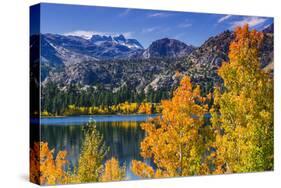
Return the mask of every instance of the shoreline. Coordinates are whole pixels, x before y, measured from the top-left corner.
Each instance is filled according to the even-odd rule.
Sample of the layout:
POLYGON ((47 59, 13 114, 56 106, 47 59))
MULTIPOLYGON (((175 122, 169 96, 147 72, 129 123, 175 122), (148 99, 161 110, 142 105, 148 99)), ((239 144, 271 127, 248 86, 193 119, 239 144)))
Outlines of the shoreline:
POLYGON ((136 113, 132 114, 90 114, 92 115, 88 114, 72 115, 68 115, 62 116, 64 115, 58 116, 40 116, 40 118, 60 118, 73 117, 77 117, 81 116, 79 117, 88 116, 124 116, 139 115, 148 115, 146 116, 153 115, 158 115, 158 113, 149 114, 145 114, 136 113))

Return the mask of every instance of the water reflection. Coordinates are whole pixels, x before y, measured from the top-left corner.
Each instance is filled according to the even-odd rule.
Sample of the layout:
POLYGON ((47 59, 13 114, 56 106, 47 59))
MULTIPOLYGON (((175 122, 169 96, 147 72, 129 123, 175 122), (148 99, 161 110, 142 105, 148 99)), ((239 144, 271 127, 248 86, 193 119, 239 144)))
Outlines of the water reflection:
MULTIPOLYGON (((127 179, 137 179, 130 170, 130 165, 131 159, 142 160, 141 156, 139 155, 140 151, 139 149, 140 143, 143 139, 145 135, 144 131, 141 129, 140 124, 142 122, 132 121, 128 121, 122 122, 119 121, 115 122, 96 122, 98 131, 103 134, 106 145, 110 147, 110 150, 106 158, 117 157, 122 164, 125 163, 127 168, 127 179)), ((83 134, 82 129, 85 124, 80 126, 74 125, 47 125, 41 126, 41 140, 49 143, 49 148, 55 148, 56 151, 63 150, 68 150, 68 159, 72 167, 77 164, 79 156, 80 150, 83 140, 83 134)), ((150 164, 150 161, 146 161, 146 162, 150 164)))

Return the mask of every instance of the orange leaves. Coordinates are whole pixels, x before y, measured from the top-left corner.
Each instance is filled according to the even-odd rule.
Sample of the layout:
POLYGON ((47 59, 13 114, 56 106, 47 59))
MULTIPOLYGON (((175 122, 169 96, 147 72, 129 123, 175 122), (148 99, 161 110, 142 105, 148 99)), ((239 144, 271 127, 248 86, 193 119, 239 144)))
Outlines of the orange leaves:
MULTIPOLYGON (((153 159, 156 166, 154 176, 180 176, 200 174, 259 171, 273 168, 273 83, 271 78, 260 69, 259 54, 259 49, 263 39, 263 34, 256 31, 249 31, 248 26, 236 29, 235 33, 236 39, 231 43, 229 55, 230 63, 224 63, 218 71, 224 82, 224 88, 216 88, 213 94, 208 95, 206 98, 201 96, 199 87, 193 88, 189 77, 183 77, 171 100, 164 100, 161 102, 162 110, 161 116, 148 121, 142 124, 142 128, 146 131, 146 136, 141 144, 141 155, 145 158, 149 158, 153 159), (204 122, 204 116, 209 110, 206 103, 213 98, 214 102, 211 112, 212 131, 209 126, 203 126, 204 122), (209 168, 215 164, 215 168, 209 168), (215 150, 210 148, 215 146, 215 150), (216 141, 211 143, 212 139, 216 141)), ((149 166, 143 164, 135 161, 133 170, 135 174, 143 177, 152 176, 152 172, 148 175, 149 166)))
POLYGON ((192 86, 190 78, 188 76, 184 76, 180 82, 180 86, 176 91, 175 97, 176 96, 182 95, 182 96, 184 95, 179 93, 182 92, 191 92, 192 90, 192 86))
POLYGON ((253 54, 257 55, 263 39, 263 33, 255 30, 249 31, 249 26, 247 25, 242 26, 244 27, 237 27, 235 30, 235 39, 230 45, 230 50, 229 57, 232 62, 238 61, 242 58, 249 56, 249 54, 253 54))
POLYGON ((70 183, 92 182, 103 181, 117 181, 124 180, 126 175, 126 166, 119 166, 119 161, 114 158, 106 161, 105 166, 103 165, 103 161, 108 149, 105 145, 102 135, 97 131, 94 123, 89 123, 84 129, 84 139, 81 152, 78 163, 78 166, 74 167, 73 171, 65 171, 67 162, 66 158, 68 153, 65 151, 58 151, 57 156, 54 155, 55 151, 48 148, 48 143, 42 142, 36 142, 31 150, 30 157, 30 179, 32 182, 44 185, 48 185, 70 183))
POLYGON ((214 173, 235 172, 246 172, 267 170, 272 168, 273 164, 273 159, 269 160, 264 160, 273 154, 273 82, 269 75, 261 70, 259 52, 263 39, 263 34, 254 30, 250 31, 247 25, 240 27, 235 30, 235 40, 230 44, 229 59, 229 63, 224 63, 218 72, 224 82, 224 92, 215 90, 214 106, 212 111, 212 126, 217 128, 216 132, 216 152, 215 163, 217 168, 214 173), (265 117, 260 114, 267 114, 265 117))
POLYGON ((55 163, 57 171, 56 169, 56 171, 58 176, 64 176, 65 174, 64 170, 63 170, 66 164, 67 164, 66 155, 67 157, 67 152, 65 151, 59 151, 56 157, 55 163))
POLYGON ((152 178, 156 175, 154 175, 154 171, 153 168, 143 162, 138 161, 134 160, 132 160, 132 166, 131 168, 135 175, 145 178, 152 178))
POLYGON ((201 126, 203 123, 203 116, 207 111, 207 106, 203 105, 202 103, 204 99, 204 98, 200 96, 200 89, 201 88, 197 87, 193 90, 191 85, 190 78, 186 76, 184 76, 178 88, 174 93, 174 97, 170 100, 162 101, 162 105, 163 109, 162 114, 163 119, 173 124, 181 127, 190 125, 190 127, 197 125, 201 126))
POLYGON ((245 27, 240 27, 236 28, 235 33, 235 37, 234 41, 230 44, 229 53, 229 63, 224 63, 220 69, 219 68, 218 73, 224 81, 224 85, 228 88, 236 91, 239 90, 239 91, 244 87, 257 87, 258 83, 256 82, 262 77, 260 67, 259 55, 259 51, 261 44, 263 40, 263 34, 254 30, 250 31, 248 25, 243 26, 245 27))
POLYGON ((152 114, 153 107, 151 103, 145 102, 144 102, 140 104, 138 111, 138 113, 151 114, 152 114))
MULTIPOLYGON (((155 169, 143 162, 133 160, 131 168, 135 175, 146 178, 182 176, 205 174, 218 174, 236 172, 246 172, 272 170, 274 157, 273 152, 273 82, 269 75, 260 69, 259 54, 259 49, 263 39, 262 33, 249 30, 248 26, 236 29, 235 33, 236 39, 230 44, 229 62, 222 65, 218 72, 224 82, 224 86, 220 88, 215 88, 214 92, 206 97, 201 96, 199 87, 193 87, 190 78, 186 76, 183 77, 178 88, 174 91, 172 99, 161 101, 161 108, 162 114, 141 124, 141 128, 145 131, 146 135, 140 145, 141 155, 144 159, 150 158, 155 164, 155 169), (211 113, 211 126, 205 126, 204 116, 209 112, 211 113), (210 111, 205 103, 213 99, 214 103, 210 111)), ((116 181, 125 179, 125 167, 120 166, 118 160, 114 158, 106 161, 105 166, 103 163, 107 150, 102 137, 94 126, 89 126, 86 132, 78 166, 72 176, 68 177, 70 183, 101 181, 116 181)), ((35 143, 31 151, 30 172, 31 181, 43 184, 52 184, 64 182, 66 176, 63 170, 66 163, 66 151, 59 151, 54 160, 54 150, 49 150, 47 143, 35 143)), ((102 113, 112 112, 132 113, 136 112, 150 114, 154 111, 155 104, 145 102, 141 104, 125 102, 108 109, 100 109, 102 113)), ((74 106, 69 106, 70 111, 78 108, 74 106)), ((84 107, 78 107, 80 111, 86 111, 84 107)), ((90 109, 90 113, 94 113, 96 109, 90 109)))
POLYGON ((120 181, 125 179, 126 169, 126 167, 125 166, 121 167, 119 165, 119 161, 115 158, 114 157, 109 160, 106 161, 104 171, 101 177, 101 181, 120 181))
POLYGON ((66 175, 64 171, 64 167, 67 162, 66 157, 66 151, 59 151, 54 161, 54 150, 49 150, 48 143, 42 142, 36 142, 31 150, 31 154, 30 159, 31 157, 30 166, 31 166, 30 171, 30 177, 31 181, 36 183, 43 184, 52 185, 50 184, 62 183, 66 177, 66 175))
MULTIPOLYGON (((200 169, 200 161, 204 147, 203 136, 199 133, 201 129, 206 129, 203 127, 204 121, 204 115, 207 111, 207 106, 203 104, 204 99, 200 94, 199 86, 193 89, 189 77, 184 76, 181 81, 180 85, 174 93, 172 100, 164 100, 161 102, 162 108, 162 115, 146 122, 141 125, 147 134, 141 144, 141 155, 145 158, 152 158, 157 167, 156 172, 157 176, 181 176, 198 174, 200 169)), ((134 161, 133 172, 137 175, 144 177, 152 177, 152 172, 148 166, 140 162, 134 161)))
POLYGON ((33 147, 30 151, 30 181, 36 183, 40 183, 40 144, 38 143, 34 143, 33 147))

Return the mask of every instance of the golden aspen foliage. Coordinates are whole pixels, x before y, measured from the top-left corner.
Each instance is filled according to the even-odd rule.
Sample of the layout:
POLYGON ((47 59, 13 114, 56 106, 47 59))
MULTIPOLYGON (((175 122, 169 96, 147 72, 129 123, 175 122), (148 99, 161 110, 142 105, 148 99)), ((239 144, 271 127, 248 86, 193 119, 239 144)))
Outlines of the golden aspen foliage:
POLYGON ((153 109, 153 105, 151 103, 147 102, 142 102, 139 107, 138 112, 138 113, 145 114, 152 114, 153 109))
POLYGON ((66 157, 66 151, 59 151, 54 160, 54 150, 49 150, 48 143, 44 142, 36 142, 31 150, 30 163, 30 179, 32 182, 41 184, 46 185, 50 185, 63 183, 66 178, 66 174, 64 170, 64 166, 65 166, 67 162, 66 157))
POLYGON ((230 45, 229 54, 229 62, 224 63, 218 71, 219 76, 223 79, 224 83, 223 88, 217 88, 214 93, 214 104, 211 113, 211 119, 212 125, 215 129, 216 139, 215 145, 216 151, 214 155, 216 168, 214 173, 224 173, 247 172, 273 170, 273 81, 271 77, 260 68, 260 62, 259 53, 260 47, 263 41, 263 34, 255 30, 250 31, 248 25, 245 26, 236 28, 235 33, 235 38, 230 45))
POLYGON ((69 183, 91 182, 98 182, 103 168, 103 161, 108 149, 105 145, 103 138, 103 136, 97 131, 96 126, 94 123, 89 123, 84 129, 84 138, 80 155, 77 168, 76 168, 75 172, 71 176, 73 177, 69 177, 69 183))
POLYGON ((102 174, 100 179, 104 182, 109 181, 118 181, 125 180, 126 174, 126 167, 125 165, 121 166, 119 165, 119 161, 115 158, 114 157, 105 162, 105 166, 102 174))
POLYGON ((144 177, 164 177, 195 175, 199 174, 201 169, 201 162, 205 148, 206 141, 203 135, 204 129, 208 129, 210 128, 204 125, 204 116, 207 112, 207 105, 202 104, 205 98, 200 95, 200 90, 199 86, 193 89, 189 77, 184 76, 181 81, 179 86, 174 93, 172 100, 164 100, 161 102, 162 106, 162 115, 149 120, 141 125, 142 129, 146 132, 146 136, 141 143, 141 156, 145 158, 151 158, 157 167, 154 173, 152 168, 142 162, 136 161, 132 161, 132 170, 136 175, 144 177))
POLYGON ((41 116, 50 116, 52 114, 48 113, 45 109, 45 111, 41 112, 41 116))
MULTIPOLYGON (((160 112, 161 110, 158 103, 143 102, 142 103, 130 102, 126 101, 126 102, 108 106, 102 106, 104 105, 98 106, 85 107, 81 106, 69 105, 68 106, 63 113, 63 115, 67 116, 76 115, 84 115, 105 114, 132 114, 136 113, 147 114, 151 114, 154 112, 160 112)), ((46 111, 42 111, 42 116, 52 116, 52 114, 46 111)))
POLYGON ((149 178, 153 178, 155 177, 155 173, 152 167, 148 165, 143 162, 134 160, 132 160, 132 164, 131 168, 135 175, 140 176, 138 177, 149 178))
POLYGON ((126 101, 126 102, 118 104, 117 107, 117 108, 121 113, 128 114, 137 112, 138 106, 138 104, 136 103, 130 103, 126 101))

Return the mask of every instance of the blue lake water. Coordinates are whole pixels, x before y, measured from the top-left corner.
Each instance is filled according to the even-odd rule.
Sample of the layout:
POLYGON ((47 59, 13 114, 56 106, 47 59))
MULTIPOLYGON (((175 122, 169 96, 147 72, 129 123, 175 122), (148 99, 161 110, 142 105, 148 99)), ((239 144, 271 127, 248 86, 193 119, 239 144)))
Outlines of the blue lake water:
POLYGON ((145 121, 149 118, 157 116, 155 114, 151 115, 147 115, 137 114, 135 115, 95 115, 77 116, 57 117, 45 117, 41 118, 41 125, 83 125, 89 122, 89 121, 102 122, 141 122, 145 121))
MULTIPOLYGON (((60 117, 45 117, 41 118, 41 141, 48 142, 50 148, 57 151, 62 150, 67 150, 68 153, 67 157, 72 167, 77 164, 83 139, 82 128, 90 121, 95 121, 99 132, 103 134, 106 145, 110 147, 110 150, 105 159, 109 159, 112 157, 117 157, 121 164, 125 163, 127 171, 127 179, 138 179, 138 177, 134 176, 130 169, 132 159, 143 160, 140 154, 140 143, 143 139, 145 135, 144 131, 141 129, 140 124, 148 119, 157 115, 95 115, 93 116, 82 116, 60 117)), ((152 164, 152 162, 146 159, 145 163, 152 164)))

